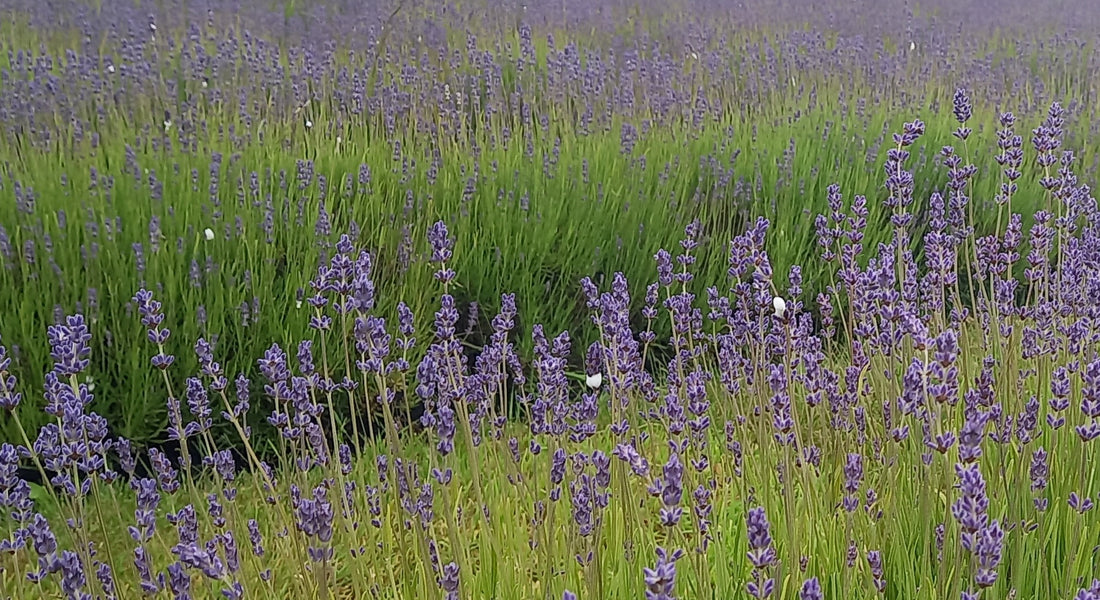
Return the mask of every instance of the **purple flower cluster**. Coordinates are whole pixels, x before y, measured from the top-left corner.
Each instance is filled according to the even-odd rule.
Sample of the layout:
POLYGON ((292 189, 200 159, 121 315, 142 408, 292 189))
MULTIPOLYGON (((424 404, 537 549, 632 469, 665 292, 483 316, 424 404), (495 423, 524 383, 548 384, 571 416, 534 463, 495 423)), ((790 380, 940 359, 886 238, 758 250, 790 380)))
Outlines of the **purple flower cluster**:
POLYGON ((747 529, 749 550, 748 558, 753 570, 752 578, 747 582, 747 590, 750 596, 758 599, 769 598, 774 593, 776 580, 770 576, 771 568, 775 566, 778 559, 771 535, 770 528, 765 509, 761 506, 749 510, 747 518, 747 529))

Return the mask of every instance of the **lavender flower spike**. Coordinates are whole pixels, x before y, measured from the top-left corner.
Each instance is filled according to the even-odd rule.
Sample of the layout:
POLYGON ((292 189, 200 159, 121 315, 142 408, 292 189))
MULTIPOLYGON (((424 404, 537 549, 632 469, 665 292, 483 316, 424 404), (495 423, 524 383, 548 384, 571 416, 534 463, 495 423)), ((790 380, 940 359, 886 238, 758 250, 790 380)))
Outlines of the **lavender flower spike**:
POLYGON ((675 562, 683 556, 683 551, 678 549, 670 555, 664 548, 658 547, 656 551, 658 559, 654 568, 643 568, 643 574, 646 587, 645 600, 675 600, 674 591, 676 575, 675 562))
POLYGON ((799 600, 823 600, 824 598, 822 588, 817 578, 813 577, 805 581, 802 586, 799 596, 799 600))

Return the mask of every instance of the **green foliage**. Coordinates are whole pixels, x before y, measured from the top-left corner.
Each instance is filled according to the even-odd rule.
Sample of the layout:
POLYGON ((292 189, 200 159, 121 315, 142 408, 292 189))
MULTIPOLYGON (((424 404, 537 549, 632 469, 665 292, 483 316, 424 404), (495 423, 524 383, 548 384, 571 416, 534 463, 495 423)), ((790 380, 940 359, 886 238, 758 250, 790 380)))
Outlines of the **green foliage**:
MULTIPOLYGON (((533 36, 537 68, 518 72, 502 53, 501 89, 467 84, 478 68, 465 56, 457 69, 435 57, 426 58, 455 96, 464 93, 467 115, 460 130, 436 130, 444 117, 416 104, 416 95, 430 85, 401 83, 402 61, 338 53, 334 68, 310 84, 313 99, 294 105, 286 88, 269 88, 244 68, 207 83, 182 72, 180 49, 163 48, 160 79, 132 86, 125 104, 107 104, 101 120, 90 101, 83 117, 95 120, 98 142, 75 136, 67 116, 54 114, 52 143, 44 149, 8 129, 0 132, 0 163, 4 163, 0 216, 17 256, 0 274, 0 305, 8 307, 2 335, 17 350, 15 371, 26 390, 40 390, 49 352, 41 331, 59 312, 87 311, 96 343, 93 368, 100 391, 95 406, 121 435, 143 443, 164 442, 165 412, 140 325, 125 301, 144 283, 163 301, 179 367, 176 384, 197 365, 189 347, 200 337, 218 341, 228 373, 256 374, 255 360, 272 342, 290 346, 305 337, 308 312, 297 307, 298 297, 335 240, 314 234, 319 211, 324 205, 335 233, 359 226, 357 244, 375 254, 381 313, 392 322, 397 301, 409 303, 421 327, 429 323, 437 301, 424 263, 426 225, 443 218, 458 236, 455 266, 463 275, 458 299, 494 313, 502 293, 516 293, 525 332, 536 322, 589 342, 595 337, 577 288, 580 277, 623 272, 639 299, 657 249, 672 247, 687 224, 698 218, 704 226, 697 278, 702 288, 726 286, 727 240, 758 215, 771 220, 769 246, 777 274, 802 264, 809 293, 824 291, 831 271, 818 262, 813 218, 826 210, 824 188, 837 182, 846 196, 867 194, 871 210, 867 248, 890 239, 882 167, 891 136, 906 119, 925 118, 929 127, 912 160, 918 200, 943 189, 948 175, 935 158, 942 145, 954 143, 952 122, 941 117, 957 84, 950 69, 913 55, 904 57, 900 74, 920 83, 889 85, 857 70, 823 71, 805 65, 806 48, 768 45, 767 31, 731 30, 724 43, 773 66, 776 77, 743 71, 749 63, 705 65, 687 55, 675 56, 688 113, 660 114, 642 101, 586 134, 576 124, 585 109, 545 83, 549 54, 574 41, 584 59, 617 43, 598 34, 551 26, 533 36), (377 63, 380 80, 413 99, 397 126, 383 113, 349 114, 341 108, 336 68, 377 63), (473 97, 502 100, 519 88, 532 116, 525 122, 518 107, 485 117, 475 114, 473 97), (218 85, 260 102, 250 120, 211 93, 218 85), (296 164, 306 159, 329 183, 323 198, 315 178, 302 190, 295 182, 296 164), (184 101, 193 106, 192 149, 175 138, 184 101), (372 169, 369 189, 343 193, 344 178, 356 179, 361 163, 372 169), (20 213, 13 198, 16 183, 35 192, 36 209, 20 213), (641 132, 629 156, 621 150, 620 131, 629 122, 641 132), (705 89, 708 115, 694 124, 689 109, 705 89), (149 224, 158 218, 163 237, 159 250, 151 248, 149 224), (214 194, 210 168, 214 154, 223 157, 214 194), (267 201, 273 208, 271 243, 264 232, 267 201), (138 274, 134 244, 141 244, 146 270, 138 274), (177 118, 160 137, 165 110, 177 118), (164 187, 159 201, 152 198, 151 178, 164 187), (29 244, 37 258, 32 265, 20 256, 29 244), (249 188, 253 172, 260 182, 257 196, 249 188), (441 158, 430 182, 434 150, 441 158), (201 274, 192 286, 193 264, 201 274)), ((1035 125, 1050 98, 1074 98, 1082 115, 1096 102, 1086 82, 1087 63, 1070 52, 1056 72, 1034 74, 1046 89, 1027 87, 996 105, 977 96, 969 146, 960 149, 979 171, 972 189, 976 232, 990 233, 999 215, 989 207, 999 187, 994 151, 997 110, 1012 110, 1035 125)), ((45 47, 57 54, 81 44, 76 30, 36 31, 15 14, 1 25, 0 63, 14 50, 45 47)), ((1086 140, 1089 123, 1070 117, 1066 137, 1083 165, 1098 157, 1086 140)), ((657 33, 669 23, 634 11, 618 42, 657 33)), ((1038 190, 1036 169, 1026 167, 1015 211, 1030 215, 1038 190)), ((1009 38, 994 36, 977 44, 997 61, 1013 60, 1018 49, 1009 38)), ((31 429, 44 423, 38 393, 28 393, 21 417, 31 429)), ((519 44, 518 32, 487 26, 481 45, 490 49, 496 38, 519 44)), ((386 40, 396 56, 416 48, 411 37, 396 35, 386 40)), ((397 15, 397 27, 431 11, 411 8, 397 15)), ((990 80, 979 85, 994 98, 1010 85, 990 80)), ((11 419, 1 420, 0 439, 17 440, 11 419)), ((920 212, 910 239, 920 240, 928 218, 920 212)), ((158 40, 183 39, 184 31, 160 30, 158 40)), ((284 47, 280 69, 299 68, 284 47)), ((299 16, 302 6, 285 2, 286 19, 299 16)), ((446 32, 454 47, 464 44, 462 31, 446 32)), ((1043 51, 1029 46, 1024 60, 1039 61, 1043 51)), ((473 324, 472 345, 488 320, 473 324)), ((692 52, 720 49, 712 39, 692 52)), ((531 339, 524 335, 518 345, 529 352, 531 339)))

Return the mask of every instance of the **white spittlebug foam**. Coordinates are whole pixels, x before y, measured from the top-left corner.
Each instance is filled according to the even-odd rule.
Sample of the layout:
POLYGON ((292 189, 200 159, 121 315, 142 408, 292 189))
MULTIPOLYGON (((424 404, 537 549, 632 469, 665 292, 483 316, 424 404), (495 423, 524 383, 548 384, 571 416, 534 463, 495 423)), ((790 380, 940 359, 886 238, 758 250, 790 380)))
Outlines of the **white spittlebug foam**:
POLYGON ((602 382, 602 373, 595 373, 586 377, 586 384, 589 388, 593 389, 597 389, 601 386, 602 382))
POLYGON ((782 319, 785 315, 787 308, 785 300, 779 296, 773 298, 773 306, 775 313, 775 317, 782 319))

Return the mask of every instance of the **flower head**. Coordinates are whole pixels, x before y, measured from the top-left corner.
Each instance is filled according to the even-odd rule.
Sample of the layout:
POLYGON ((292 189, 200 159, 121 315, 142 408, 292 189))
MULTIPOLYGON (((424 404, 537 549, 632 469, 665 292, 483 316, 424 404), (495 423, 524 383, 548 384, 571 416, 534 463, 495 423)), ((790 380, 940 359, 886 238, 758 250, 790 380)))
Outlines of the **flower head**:
POLYGON ((658 547, 657 552, 658 559, 654 568, 643 568, 643 574, 646 587, 645 600, 674 600, 673 594, 675 585, 676 573, 675 562, 683 555, 682 550, 677 550, 670 555, 664 548, 658 547))
POLYGON ((91 335, 85 322, 83 315, 77 314, 66 317, 64 323, 48 327, 47 333, 51 349, 51 357, 55 362, 55 371, 60 376, 74 375, 83 371, 89 365, 90 345, 91 335))

